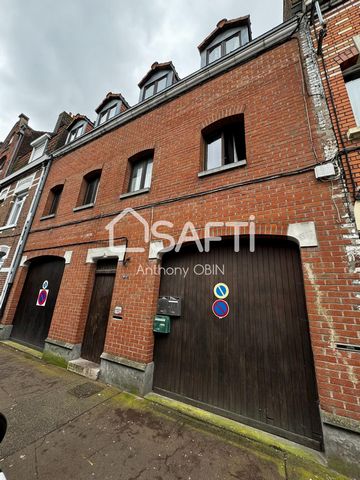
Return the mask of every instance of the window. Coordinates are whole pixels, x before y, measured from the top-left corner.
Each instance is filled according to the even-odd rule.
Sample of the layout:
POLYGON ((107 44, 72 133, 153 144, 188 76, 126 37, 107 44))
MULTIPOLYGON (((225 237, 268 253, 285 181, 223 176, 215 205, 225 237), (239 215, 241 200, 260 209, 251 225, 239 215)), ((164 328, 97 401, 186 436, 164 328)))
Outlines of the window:
POLYGON ((129 192, 135 192, 141 190, 150 188, 151 182, 152 171, 153 161, 153 153, 146 152, 148 153, 142 155, 140 159, 139 157, 134 161, 130 161, 132 165, 131 177, 130 179, 129 192))
POLYGON ((5 261, 5 260, 8 256, 9 250, 10 252, 10 247, 9 247, 5 245, 1 245, 0 248, 0 269, 1 269, 5 261))
POLYGON ((25 194, 21 194, 23 195, 16 196, 5 226, 15 226, 17 223, 24 203, 27 195, 25 194))
POLYGON ((63 185, 57 185, 50 190, 49 195, 45 209, 44 215, 47 216, 53 216, 56 214, 57 210, 60 200, 63 189, 63 185))
POLYGON ((246 35, 240 31, 235 34, 222 41, 216 45, 208 49, 207 54, 207 64, 211 63, 223 56, 227 54, 240 47, 244 42, 245 44, 247 40, 244 38, 242 43, 242 38, 246 35))
POLYGON ((85 124, 81 124, 71 130, 69 134, 67 143, 71 143, 82 135, 84 130, 85 124))
POLYGON ((46 152, 47 145, 50 138, 51 138, 49 134, 45 134, 43 135, 32 142, 31 145, 33 148, 29 162, 29 163, 33 161, 42 157, 46 152))
POLYGON ((24 193, 31 188, 35 175, 34 173, 33 175, 26 177, 18 181, 15 187, 14 192, 17 195, 23 193, 24 193))
POLYGON ((43 156, 45 149, 46 143, 44 143, 36 147, 34 147, 31 157, 30 161, 33 161, 43 156))
POLYGON ((8 193, 10 189, 10 187, 7 187, 3 189, 0 192, 0 202, 3 202, 7 197, 8 193))
POLYGON ((246 157, 245 135, 244 124, 244 120, 242 115, 221 120, 208 127, 203 133, 205 156, 205 170, 210 170, 219 168, 228 165, 239 163, 244 164, 246 157))
POLYGON ((163 76, 163 77, 146 86, 144 90, 143 99, 146 99, 166 88, 167 82, 167 76, 163 76))
POLYGON ((91 206, 95 203, 101 174, 101 170, 97 170, 89 173, 84 177, 79 199, 78 206, 91 206))
POLYGON ((114 117, 117 113, 118 108, 118 104, 116 104, 111 106, 102 112, 100 113, 99 120, 99 125, 103 124, 104 123, 114 117))
POLYGON ((360 127, 360 69, 358 65, 357 68, 353 68, 348 70, 344 72, 344 77, 346 84, 346 86, 349 97, 354 115, 356 120, 356 124, 360 127))

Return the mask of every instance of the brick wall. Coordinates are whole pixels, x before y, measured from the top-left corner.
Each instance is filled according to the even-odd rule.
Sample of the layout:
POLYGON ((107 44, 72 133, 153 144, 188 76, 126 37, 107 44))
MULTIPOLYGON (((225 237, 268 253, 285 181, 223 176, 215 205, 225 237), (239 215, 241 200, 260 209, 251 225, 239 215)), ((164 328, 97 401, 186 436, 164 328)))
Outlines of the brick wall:
MULTIPOLYGON (((51 338, 77 343, 82 339, 94 276, 94 265, 86 263, 87 249, 107 244, 106 224, 127 206, 133 207, 151 223, 161 219, 175 223, 171 233, 177 237, 185 221, 192 221, 203 237, 205 223, 211 221, 246 221, 250 215, 255 215, 258 235, 286 235, 288 223, 316 222, 319 247, 301 250, 310 327, 321 405, 324 410, 360 420, 359 396, 357 375, 360 369, 356 355, 336 350, 336 342, 358 342, 359 300, 354 294, 360 291, 354 282, 359 277, 348 262, 347 249, 354 246, 343 221, 347 214, 341 181, 319 183, 315 179, 312 166, 326 156, 315 107, 304 86, 298 41, 294 39, 220 76, 81 147, 54 161, 48 178, 25 250, 28 259, 47 254, 64 255, 65 250, 74 251, 71 263, 66 265, 50 333, 51 338), (245 117, 247 166, 199 179, 198 174, 203 168, 201 152, 201 130, 219 118, 243 112, 245 117), (150 193, 122 200, 118 197, 126 190, 127 161, 140 150, 155 149, 152 183, 150 193), (88 172, 102 167, 102 174, 96 204, 92 209, 74 212, 83 176, 88 172), (54 219, 40 220, 51 188, 60 183, 65 184, 57 215, 54 219)), ((124 309, 123 321, 113 321, 110 316, 105 352, 146 363, 152 361, 153 349, 152 319, 155 312, 160 280, 156 275, 137 275, 139 265, 152 266, 155 261, 148 260, 148 246, 144 254, 130 254, 130 262, 118 264, 111 309, 120 304, 124 309)), ((142 226, 133 217, 125 217, 115 228, 115 237, 127 237, 130 246, 140 246, 144 243, 142 226)), ((16 285, 5 316, 7 323, 11 323, 20 291, 16 285)), ((25 269, 20 268, 15 285, 21 284, 25 269)))
MULTIPOLYGON (((343 75, 343 71, 347 68, 357 63, 360 52, 358 50, 354 41, 354 36, 360 35, 360 0, 350 0, 335 8, 324 14, 327 25, 327 35, 324 40, 323 49, 325 63, 331 88, 335 102, 335 109, 339 120, 340 130, 340 134, 336 126, 335 112, 330 100, 330 92, 326 80, 325 71, 321 60, 319 58, 319 66, 321 70, 325 92, 328 99, 331 114, 336 134, 340 149, 342 149, 341 135, 345 148, 360 147, 360 139, 349 141, 347 137, 347 133, 350 128, 356 127, 356 123, 349 98, 347 92, 343 75)), ((360 189, 360 152, 353 152, 348 155, 349 161, 349 165, 344 154, 342 160, 347 177, 348 187, 353 196, 360 189), (354 192, 351 176, 353 177, 356 192, 354 192)), ((319 31, 320 26, 316 24, 316 30, 319 31)))

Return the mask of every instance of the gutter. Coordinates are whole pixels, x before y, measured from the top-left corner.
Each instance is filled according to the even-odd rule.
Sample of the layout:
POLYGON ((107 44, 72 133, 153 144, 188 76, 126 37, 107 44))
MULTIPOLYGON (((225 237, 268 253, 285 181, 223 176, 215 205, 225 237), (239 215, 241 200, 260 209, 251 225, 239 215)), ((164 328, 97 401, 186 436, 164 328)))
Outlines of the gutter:
POLYGON ((42 165, 51 158, 50 156, 46 155, 47 156, 44 155, 37 160, 33 161, 17 171, 5 177, 4 179, 0 180, 0 188, 4 187, 9 184, 10 184, 19 177, 23 176, 24 173, 30 172, 38 167, 42 165))
POLYGON ((0 297, 0 318, 3 317, 4 312, 14 280, 24 249, 39 202, 50 167, 52 158, 51 155, 42 160, 42 169, 41 178, 39 182, 27 216, 18 242, 16 248, 10 268, 9 272, 6 279, 5 284, 0 297))
POLYGON ((138 104, 132 107, 102 126, 98 127, 71 143, 53 152, 53 157, 57 158, 99 137, 108 132, 117 128, 163 104, 185 93, 199 85, 245 62, 286 41, 293 35, 298 23, 298 18, 295 17, 245 45, 236 51, 229 54, 215 62, 193 73, 149 99, 138 104))

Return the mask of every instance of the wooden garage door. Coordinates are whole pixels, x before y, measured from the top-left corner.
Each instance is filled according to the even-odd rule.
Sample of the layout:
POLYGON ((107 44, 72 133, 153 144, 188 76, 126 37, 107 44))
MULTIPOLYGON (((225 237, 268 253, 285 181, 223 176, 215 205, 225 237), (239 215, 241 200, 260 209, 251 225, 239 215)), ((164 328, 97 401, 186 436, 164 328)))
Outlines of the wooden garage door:
POLYGON ((12 338, 22 342, 42 349, 49 332, 53 313, 65 265, 65 259, 57 257, 42 257, 33 261, 30 265, 16 312, 14 319, 13 329, 11 335, 12 338), (47 298, 44 297, 38 302, 40 290, 47 290, 47 298))
POLYGON ((168 274, 162 274, 160 295, 180 296, 183 301, 182 317, 172 319, 172 329, 169 335, 157 334, 155 342, 155 364, 154 391, 183 400, 314 448, 321 448, 321 427, 312 354, 310 343, 301 265, 298 248, 294 243, 282 240, 257 239, 256 252, 251 254, 243 239, 241 251, 235 254, 232 242, 213 243, 210 253, 200 253, 193 247, 184 249, 179 253, 169 253, 164 257, 162 265, 168 274), (212 289, 219 282, 227 283, 230 291, 227 301, 231 311, 227 318, 219 319, 212 312, 212 304, 216 299, 212 289), (206 264, 225 271, 201 276, 202 267, 206 264), (185 276, 178 271, 183 268, 189 273, 185 276), (177 273, 172 276, 170 268, 176 268, 177 273))

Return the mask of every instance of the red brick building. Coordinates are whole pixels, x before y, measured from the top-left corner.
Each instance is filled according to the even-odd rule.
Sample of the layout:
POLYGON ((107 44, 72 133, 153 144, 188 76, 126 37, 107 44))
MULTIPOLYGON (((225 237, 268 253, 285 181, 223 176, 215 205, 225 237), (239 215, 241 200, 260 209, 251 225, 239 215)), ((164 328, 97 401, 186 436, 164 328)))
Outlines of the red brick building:
POLYGON ((354 430, 360 419, 357 352, 345 349, 359 341, 359 273, 347 254, 358 246, 336 154, 337 147, 324 97, 310 92, 321 73, 308 45, 310 27, 294 18, 252 41, 249 17, 222 21, 199 47, 202 69, 181 80, 171 62, 155 63, 140 84, 140 103, 130 108, 121 95, 111 95, 98 107, 96 125, 75 135, 55 153, 2 323, 13 326, 13 338, 32 343, 25 318, 41 315, 44 356, 65 362, 70 368, 143 395, 152 390, 202 407, 320 450, 333 447, 328 417, 337 418, 354 453, 358 439, 354 430), (165 251, 169 239, 164 234, 173 236, 179 251, 165 251), (56 209, 49 214, 54 195, 58 191, 56 209), (239 250, 234 234, 241 231, 239 250), (334 172, 323 174, 324 164, 334 172), (255 253, 252 243, 255 228, 255 253))
MULTIPOLYGON (((0 147, 1 168, 0 191, 0 253, 1 257, 0 280, 0 311, 2 315, 7 301, 22 253, 23 248, 35 212, 41 189, 45 180, 51 151, 60 147, 65 141, 67 133, 65 129, 71 118, 68 114, 64 113, 59 116, 54 132, 50 133, 35 131, 28 124, 28 118, 22 113, 0 147)), ((9 328, 2 327, 0 331, 0 338, 8 335, 9 328)))
MULTIPOLYGON (((353 242, 345 247, 350 271, 359 274, 360 251, 359 246, 359 222, 360 106, 360 1, 333 1, 307 2, 307 15, 311 38, 309 45, 313 47, 312 54, 306 45, 307 41, 303 41, 304 62, 307 66, 317 60, 320 71, 320 78, 312 72, 309 83, 309 93, 313 96, 319 124, 323 123, 322 115, 323 109, 320 98, 325 98, 331 116, 331 125, 336 137, 336 147, 334 153, 334 161, 338 164, 343 188, 337 195, 342 196, 347 206, 347 213, 341 216, 341 222, 346 230, 345 238, 353 242), (322 88, 318 89, 321 81, 322 88)), ((349 408, 345 405, 341 408, 325 408, 322 414, 326 427, 323 432, 326 436, 327 455, 333 463, 339 465, 345 459, 357 464, 360 452, 360 442, 359 438, 360 428, 357 415, 352 416, 349 408)), ((326 380, 330 386, 349 372, 358 392, 359 357, 359 324, 357 323, 344 325, 347 330, 353 329, 353 340, 349 339, 344 346, 341 342, 336 342, 333 346, 332 366, 327 367, 336 378, 326 380), (348 352, 347 355, 339 353, 339 349, 348 352), (355 367, 350 369, 349 364, 355 367)), ((306 10, 301 2, 285 2, 285 20, 299 9, 306 10)), ((336 384, 340 395, 352 394, 352 390, 347 390, 348 385, 336 384)), ((359 284, 359 279, 355 278, 352 282, 354 286, 352 297, 359 298, 356 288, 359 284)), ((354 305, 355 310, 360 308, 354 305)))

